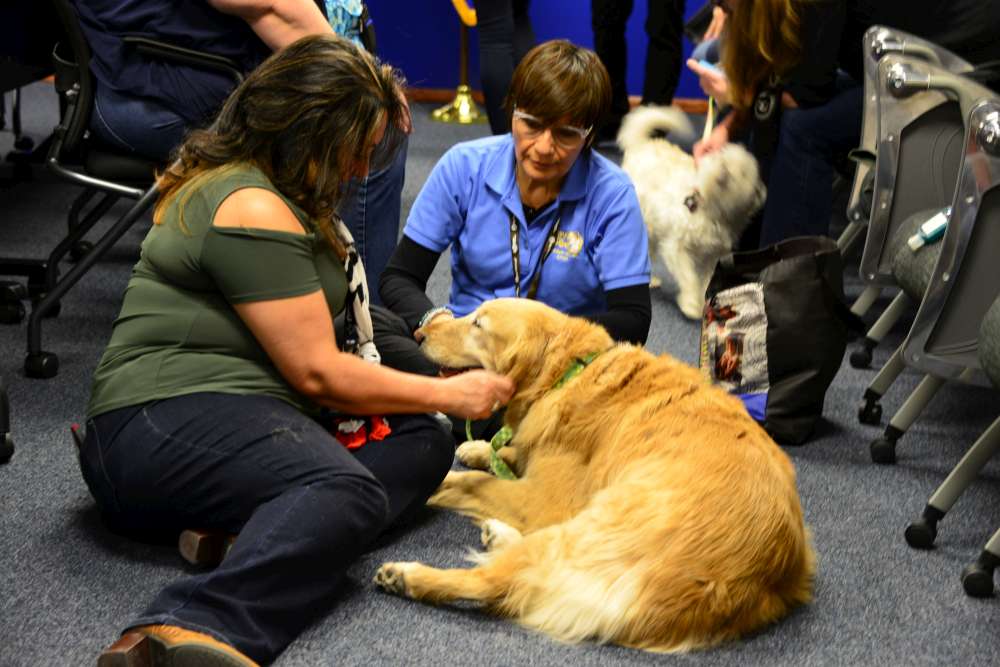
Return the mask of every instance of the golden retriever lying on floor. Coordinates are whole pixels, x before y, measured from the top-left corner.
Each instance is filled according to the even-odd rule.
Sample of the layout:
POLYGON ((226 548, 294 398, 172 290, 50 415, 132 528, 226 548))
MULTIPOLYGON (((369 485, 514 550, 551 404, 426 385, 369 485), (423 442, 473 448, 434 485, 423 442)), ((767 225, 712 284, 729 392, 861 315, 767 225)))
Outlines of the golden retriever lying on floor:
MULTIPOLYGON (((441 570, 417 563, 386 563, 377 572, 374 582, 388 591, 431 603, 470 600, 569 643, 589 639, 655 651, 681 651, 710 645, 749 633, 784 616, 792 607, 809 601, 816 560, 804 525, 791 460, 745 412, 739 400, 705 382, 696 370, 666 355, 657 357, 636 346, 615 345, 603 328, 527 299, 499 299, 458 320, 436 321, 425 329, 424 351, 434 360, 451 368, 482 367, 512 376, 518 388, 507 409, 506 422, 514 429, 513 446, 500 451, 521 478, 507 482, 482 471, 450 472, 428 504, 465 513, 480 522, 486 553, 476 556, 476 568, 441 570), (600 352, 574 379, 553 388, 575 361, 600 352)), ((489 455, 472 444, 463 458, 481 464, 489 455)))

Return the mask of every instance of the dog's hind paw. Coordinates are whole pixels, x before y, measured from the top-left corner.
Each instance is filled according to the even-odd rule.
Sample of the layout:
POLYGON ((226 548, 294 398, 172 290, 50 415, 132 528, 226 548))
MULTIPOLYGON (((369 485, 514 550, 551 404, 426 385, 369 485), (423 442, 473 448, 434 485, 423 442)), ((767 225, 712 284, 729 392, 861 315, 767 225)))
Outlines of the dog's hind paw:
POLYGON ((374 576, 373 581, 378 587, 387 592, 406 597, 408 596, 405 580, 405 572, 412 563, 385 563, 379 568, 374 576))
POLYGON ((456 450, 456 456, 461 463, 470 468, 480 470, 489 470, 490 454, 492 450, 490 443, 484 440, 469 440, 459 445, 456 450))
POLYGON ((480 537, 483 546, 486 550, 491 551, 504 548, 521 539, 522 535, 518 530, 498 519, 487 519, 482 524, 480 537))

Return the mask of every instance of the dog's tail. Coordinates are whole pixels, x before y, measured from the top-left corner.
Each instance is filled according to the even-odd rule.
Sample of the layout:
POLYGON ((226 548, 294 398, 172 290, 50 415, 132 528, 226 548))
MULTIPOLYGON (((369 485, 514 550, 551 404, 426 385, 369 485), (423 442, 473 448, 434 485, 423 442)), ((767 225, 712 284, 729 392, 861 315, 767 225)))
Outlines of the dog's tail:
POLYGON ((681 111, 674 107, 656 106, 638 106, 624 117, 617 139, 618 146, 626 152, 650 140, 653 132, 659 130, 678 136, 690 138, 693 134, 693 130, 687 116, 681 111))

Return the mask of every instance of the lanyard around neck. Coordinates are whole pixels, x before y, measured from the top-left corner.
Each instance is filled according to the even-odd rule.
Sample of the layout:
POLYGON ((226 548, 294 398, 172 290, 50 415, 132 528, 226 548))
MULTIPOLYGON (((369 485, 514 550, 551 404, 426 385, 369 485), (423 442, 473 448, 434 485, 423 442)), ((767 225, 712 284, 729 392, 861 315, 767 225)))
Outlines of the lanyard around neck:
MULTIPOLYGON (((540 258, 532 281, 525 296, 529 299, 535 299, 540 281, 543 264, 555 246, 561 219, 558 214, 546 238, 540 258)), ((515 297, 521 297, 521 271, 519 241, 519 227, 518 220, 512 212, 510 218, 510 230, 512 265, 514 277, 515 297)))

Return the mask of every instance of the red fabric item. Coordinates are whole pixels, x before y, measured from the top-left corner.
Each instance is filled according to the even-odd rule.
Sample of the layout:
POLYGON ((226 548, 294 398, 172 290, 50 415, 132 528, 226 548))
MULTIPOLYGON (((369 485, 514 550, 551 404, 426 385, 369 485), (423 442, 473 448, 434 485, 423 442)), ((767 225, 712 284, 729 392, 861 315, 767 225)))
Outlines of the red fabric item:
POLYGON ((374 416, 367 418, 336 418, 333 422, 331 432, 341 444, 350 450, 356 450, 363 446, 369 441, 376 441, 383 440, 392 432, 387 422, 382 416, 374 416))

